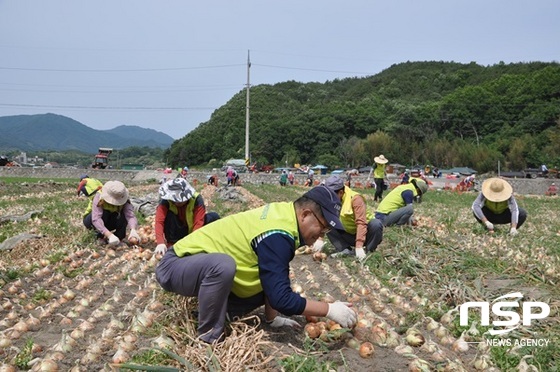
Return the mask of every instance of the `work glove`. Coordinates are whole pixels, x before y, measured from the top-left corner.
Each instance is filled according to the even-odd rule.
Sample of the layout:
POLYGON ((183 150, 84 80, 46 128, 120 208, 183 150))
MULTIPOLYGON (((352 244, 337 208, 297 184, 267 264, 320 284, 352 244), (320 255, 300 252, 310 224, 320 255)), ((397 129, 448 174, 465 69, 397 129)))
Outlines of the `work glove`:
POLYGON ((485 220, 485 225, 487 229, 491 231, 494 230, 494 226, 491 222, 487 220, 486 222, 485 220))
POLYGON ((356 247, 355 250, 356 256, 360 261, 364 259, 365 259, 366 255, 365 249, 362 247, 360 248, 356 247))
POLYGON ((323 239, 319 238, 313 243, 312 248, 314 253, 315 252, 321 252, 325 244, 323 239))
POLYGON ((115 246, 119 244, 120 243, 120 239, 116 236, 113 234, 111 234, 108 239, 108 245, 111 246, 115 246))
POLYGON ((166 253, 167 249, 167 248, 166 244, 158 244, 155 249, 154 254, 159 254, 164 255, 166 253))
POLYGON ((518 232, 516 228, 517 227, 511 227, 509 235, 510 234, 512 236, 514 236, 518 234, 518 232))
POLYGON ((136 239, 137 243, 139 243, 141 239, 136 229, 131 229, 128 239, 129 241, 135 239, 136 239))
POLYGON ((301 328, 301 326, 297 321, 287 318, 279 316, 276 316, 273 321, 268 323, 271 327, 278 328, 284 326, 289 326, 293 328, 301 328))
POLYGON ((350 303, 346 302, 340 302, 338 301, 333 303, 329 303, 329 309, 327 314, 327 318, 331 319, 345 328, 352 328, 356 322, 357 318, 357 315, 355 311, 349 307, 350 303))

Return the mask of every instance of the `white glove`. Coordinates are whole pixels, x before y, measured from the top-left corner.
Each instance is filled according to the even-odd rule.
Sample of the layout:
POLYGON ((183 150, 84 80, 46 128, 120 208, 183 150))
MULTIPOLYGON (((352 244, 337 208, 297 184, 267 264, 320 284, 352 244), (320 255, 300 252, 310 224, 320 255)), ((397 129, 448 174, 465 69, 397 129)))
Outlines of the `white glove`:
POLYGON ((293 328, 301 328, 301 326, 297 321, 287 318, 279 316, 276 316, 273 321, 269 323, 270 326, 276 328, 284 326, 289 326, 293 328))
POLYGON ((167 248, 166 244, 158 244, 155 249, 154 254, 160 254, 162 255, 166 253, 167 249, 167 248))
POLYGON ((361 260, 365 259, 366 255, 365 249, 362 247, 360 248, 356 247, 355 250, 356 255, 357 259, 361 261, 361 260))
POLYGON ((510 235, 513 236, 517 235, 518 233, 517 229, 515 228, 517 227, 511 227, 510 231, 510 235))
POLYGON ((489 230, 494 230, 494 226, 491 222, 487 220, 485 223, 486 228, 489 230))
POLYGON ((140 242, 140 237, 136 229, 131 229, 128 239, 128 240, 135 239, 136 239, 137 242, 140 242))
POLYGON ((113 246, 118 245, 120 243, 120 239, 113 234, 111 234, 108 239, 108 245, 113 246))
POLYGON ((329 309, 327 314, 327 318, 331 319, 345 328, 351 328, 355 324, 357 319, 357 315, 355 311, 349 307, 350 303, 337 301, 333 303, 329 303, 329 309))
POLYGON ((321 252, 325 244, 323 239, 319 238, 314 242, 314 243, 312 246, 313 252, 321 252))

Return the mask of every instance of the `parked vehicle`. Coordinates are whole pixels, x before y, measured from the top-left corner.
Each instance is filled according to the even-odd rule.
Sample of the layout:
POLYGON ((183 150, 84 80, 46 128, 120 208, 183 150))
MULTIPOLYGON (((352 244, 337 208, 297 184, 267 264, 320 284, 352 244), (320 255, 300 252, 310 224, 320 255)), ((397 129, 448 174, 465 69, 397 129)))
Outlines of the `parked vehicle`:
POLYGON ((535 179, 539 177, 546 177, 541 171, 540 169, 536 168, 527 168, 527 169, 519 171, 500 172, 500 176, 510 178, 526 178, 535 179))
POLYGON ((112 148, 99 148, 98 150, 98 154, 95 155, 94 160, 92 164, 92 168, 97 169, 106 169, 109 165, 109 157, 113 150, 112 148))

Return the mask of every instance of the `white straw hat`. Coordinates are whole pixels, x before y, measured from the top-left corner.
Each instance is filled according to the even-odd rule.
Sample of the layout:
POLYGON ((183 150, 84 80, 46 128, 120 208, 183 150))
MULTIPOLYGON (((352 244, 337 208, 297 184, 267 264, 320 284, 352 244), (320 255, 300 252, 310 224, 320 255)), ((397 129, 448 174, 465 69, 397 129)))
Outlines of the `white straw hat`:
POLYGON ((483 182, 482 187, 482 193, 487 200, 494 202, 501 202, 506 200, 510 198, 513 192, 512 186, 506 181, 500 178, 489 178, 483 182))
POLYGON ((123 183, 119 181, 107 181, 103 186, 101 192, 101 198, 108 203, 113 205, 118 206, 124 205, 127 201, 129 197, 128 191, 123 183))
POLYGON ((386 164, 388 161, 389 160, 385 158, 382 154, 374 158, 374 161, 377 163, 382 164, 386 164))

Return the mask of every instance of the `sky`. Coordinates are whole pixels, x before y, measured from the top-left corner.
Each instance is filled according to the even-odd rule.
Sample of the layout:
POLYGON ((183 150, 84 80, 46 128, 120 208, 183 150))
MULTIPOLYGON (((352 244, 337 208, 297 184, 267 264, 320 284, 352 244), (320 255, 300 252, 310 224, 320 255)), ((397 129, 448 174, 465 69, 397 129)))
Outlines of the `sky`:
POLYGON ((210 118, 212 113, 249 85, 273 84, 286 81, 319 82, 374 75, 395 64, 411 61, 450 61, 488 66, 502 62, 560 61, 560 0, 548 0, 330 0, 214 0, 200 1, 178 0, 98 0, 94 1, 56 0, 0 0, 0 116, 52 113, 67 116, 93 129, 104 130, 123 125, 134 125, 160 131, 178 140, 210 118), (248 75, 247 59, 252 63, 248 75))

